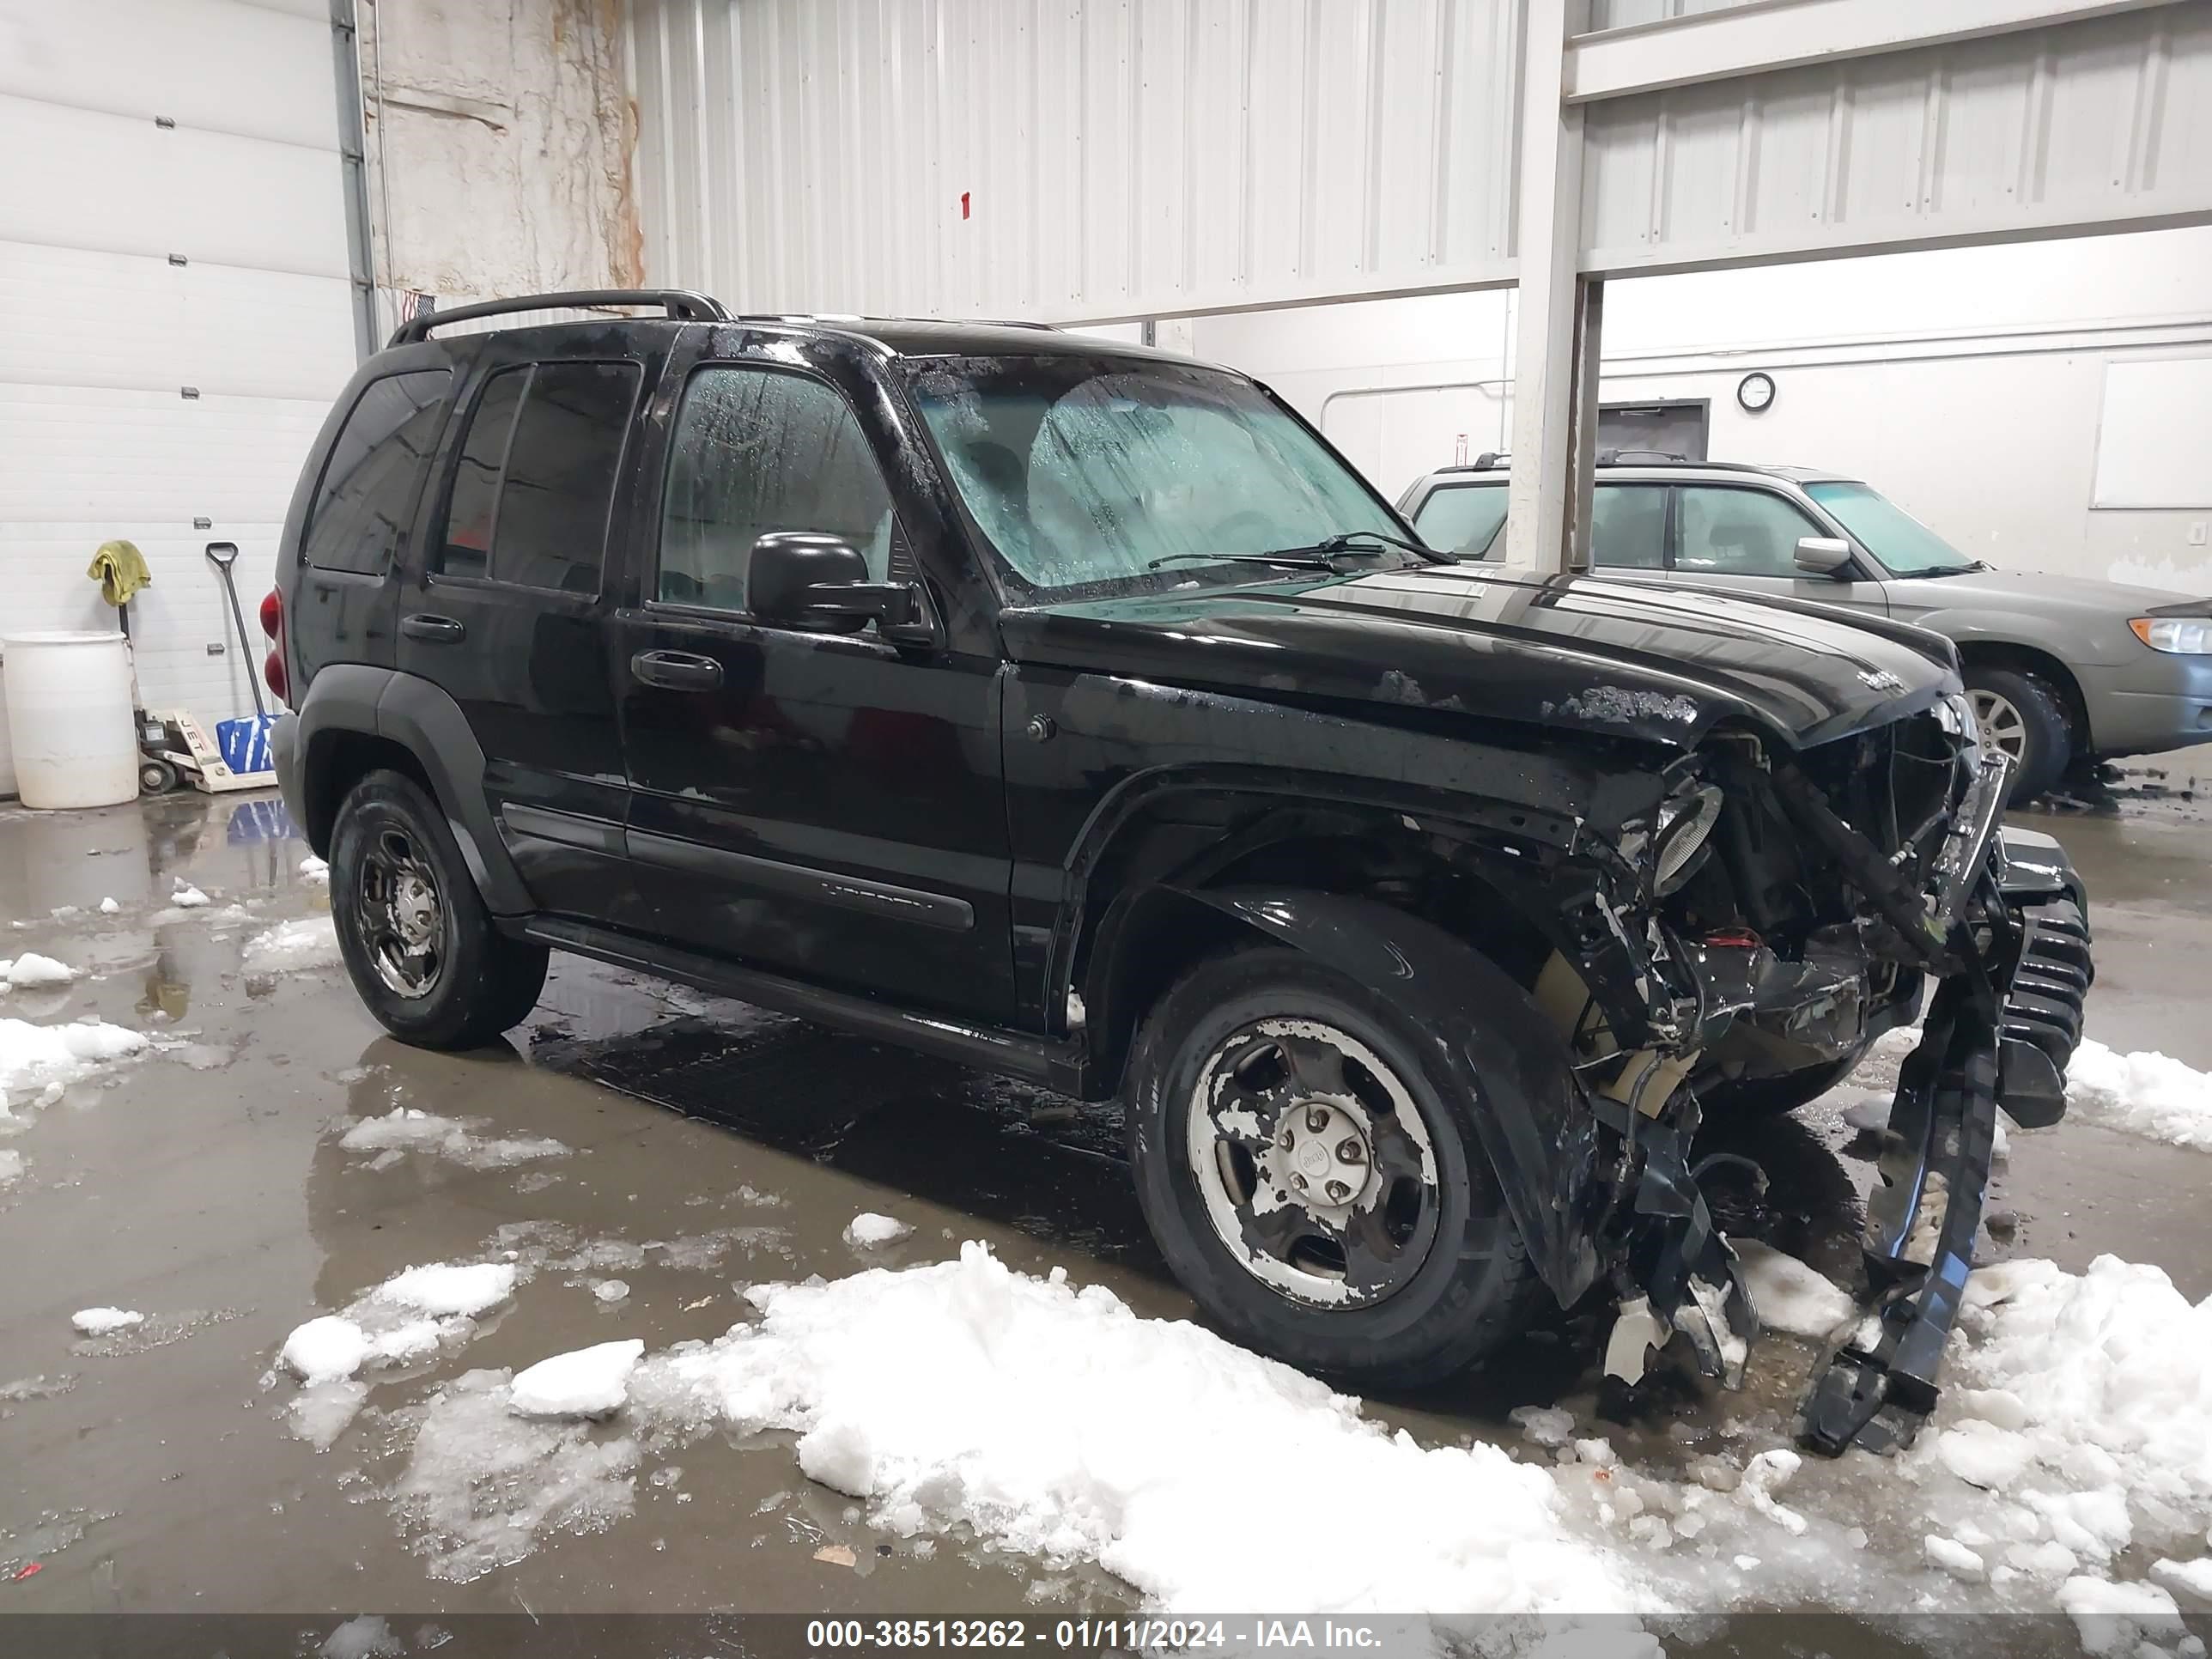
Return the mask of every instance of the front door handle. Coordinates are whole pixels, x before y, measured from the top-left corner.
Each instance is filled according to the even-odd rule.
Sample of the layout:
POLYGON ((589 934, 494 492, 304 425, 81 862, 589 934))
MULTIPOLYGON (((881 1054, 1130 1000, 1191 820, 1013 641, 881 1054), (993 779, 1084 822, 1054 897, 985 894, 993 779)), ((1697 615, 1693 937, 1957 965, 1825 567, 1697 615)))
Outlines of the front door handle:
POLYGON ((434 641, 459 641, 465 636, 465 627, 460 621, 444 616, 418 613, 404 617, 400 623, 400 632, 409 638, 434 641))
POLYGON ((682 690, 708 690, 720 686, 723 677, 722 666, 715 659, 693 653, 666 651, 646 651, 634 655, 630 662, 634 677, 641 683, 666 689, 682 690))

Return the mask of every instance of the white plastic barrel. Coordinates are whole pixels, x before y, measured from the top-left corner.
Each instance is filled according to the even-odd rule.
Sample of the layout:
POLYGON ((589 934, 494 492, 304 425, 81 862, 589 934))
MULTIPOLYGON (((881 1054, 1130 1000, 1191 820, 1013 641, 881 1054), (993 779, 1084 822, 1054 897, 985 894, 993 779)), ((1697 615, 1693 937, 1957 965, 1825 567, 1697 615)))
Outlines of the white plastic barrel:
POLYGON ((131 801, 138 794, 138 758, 126 640, 118 631, 39 631, 0 637, 10 741, 21 800, 25 806, 48 810, 97 807, 131 801))

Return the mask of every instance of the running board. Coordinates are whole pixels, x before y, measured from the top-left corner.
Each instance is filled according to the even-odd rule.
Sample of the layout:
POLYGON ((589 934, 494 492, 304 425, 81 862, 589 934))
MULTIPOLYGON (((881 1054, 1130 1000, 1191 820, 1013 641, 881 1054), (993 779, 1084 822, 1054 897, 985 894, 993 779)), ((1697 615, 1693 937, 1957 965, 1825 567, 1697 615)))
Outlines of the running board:
POLYGON ((901 1046, 945 1060, 1016 1078, 1083 1099, 1089 1070, 1081 1046, 943 1016, 912 1012, 617 932, 560 919, 540 918, 526 925, 523 935, 534 942, 836 1028, 863 1038, 901 1046))

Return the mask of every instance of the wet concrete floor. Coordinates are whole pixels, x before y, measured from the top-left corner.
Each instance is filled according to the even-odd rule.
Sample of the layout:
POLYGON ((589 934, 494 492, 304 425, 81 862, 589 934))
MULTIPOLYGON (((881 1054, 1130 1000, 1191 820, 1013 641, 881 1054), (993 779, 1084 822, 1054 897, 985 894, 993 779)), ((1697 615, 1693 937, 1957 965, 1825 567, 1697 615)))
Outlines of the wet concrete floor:
MULTIPOLYGON (((525 1559, 464 1583, 446 1580, 386 1495, 405 1457, 407 1411, 438 1381, 473 1367, 516 1366, 614 1335, 714 1339, 742 1316, 744 1285, 940 1259, 961 1239, 984 1238, 1012 1267, 1105 1285, 1142 1314, 1189 1314, 1146 1239, 1118 1152, 1119 1124, 1011 1085, 569 958, 557 958, 544 1002, 506 1047, 459 1058, 410 1050, 380 1034, 336 967, 258 974, 242 958, 246 941, 282 921, 324 914, 327 896, 298 872, 305 851, 275 799, 183 796, 99 813, 46 815, 0 807, 0 956, 40 951, 88 971, 70 988, 0 996, 0 1018, 103 1019, 156 1036, 163 1050, 94 1075, 0 1128, 26 1169, 0 1192, 0 1612, 678 1612, 720 1608, 955 1615, 996 1608, 1126 1609, 1127 1589, 1097 1570, 1057 1571, 948 1540, 929 1552, 868 1528, 850 1501, 802 1478, 784 1436, 701 1449, 639 1468, 635 1513, 592 1536, 549 1533, 525 1559), (288 1332, 411 1263, 478 1256, 501 1244, 520 1248, 536 1272, 460 1356, 380 1378, 368 1409, 325 1452, 292 1433, 284 1412, 295 1389, 264 1378, 288 1332), (345 1124, 398 1106, 471 1121, 481 1139, 553 1137, 572 1152, 489 1168, 422 1152, 380 1158, 338 1145, 345 1124), (887 1211, 915 1226, 908 1240, 862 1256, 841 1235, 861 1210, 887 1211), (70 1314, 100 1304, 145 1311, 144 1327, 100 1340, 76 1336, 70 1314), (590 1287, 615 1275, 631 1288, 612 1310, 590 1287), (212 902, 174 908, 179 880, 212 902)), ((2212 898, 2212 841, 2191 800, 2154 791, 2104 815, 2027 814, 2064 839, 2092 886, 2100 973, 2089 1017, 2100 1039, 2212 1066, 2212 954, 2201 947, 2212 898)), ((2212 1292, 2203 1156, 2072 1123, 2041 1135, 2019 1134, 1991 1204, 2020 1214, 2015 1249, 2078 1268, 2105 1249, 2163 1266, 2192 1299, 2212 1292)), ((1868 1163, 1848 1127, 1815 1115, 1741 1131, 1774 1181, 1758 1228, 1817 1266, 1848 1269, 1868 1163)), ((1421 1398, 1373 1407, 1429 1441, 1514 1437, 1503 1415, 1513 1405, 1556 1399, 1589 1414, 1588 1332, 1562 1324, 1491 1369, 1421 1398)), ((1784 1415, 1810 1362, 1802 1354, 1762 1371, 1747 1397, 1687 1393, 1677 1404, 1690 1436, 1656 1421, 1615 1436, 1628 1455, 1679 1463, 1724 1415, 1784 1415)))

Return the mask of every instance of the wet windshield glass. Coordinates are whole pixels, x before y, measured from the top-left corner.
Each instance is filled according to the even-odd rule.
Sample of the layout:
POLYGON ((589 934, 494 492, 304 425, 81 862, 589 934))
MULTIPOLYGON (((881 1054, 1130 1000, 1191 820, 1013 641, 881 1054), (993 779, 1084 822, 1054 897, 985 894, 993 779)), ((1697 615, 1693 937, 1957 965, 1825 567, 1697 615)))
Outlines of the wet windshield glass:
MULTIPOLYGON (((911 384, 923 416, 968 508, 1012 572, 1037 589, 1063 589, 1138 577, 1180 582, 1217 571, 1206 561, 1312 548, 1329 537, 1348 533, 1402 536, 1404 532, 1369 488, 1298 423, 1249 383, 1217 371, 1121 357, 1056 356, 935 358, 914 365, 911 384), (1147 569, 1162 560, 1174 562, 1164 573, 1147 569)), ((1267 567, 1221 563, 1218 574, 1269 580, 1267 567)), ((1386 548, 1376 558, 1379 567, 1413 562, 1414 555, 1386 548)))
POLYGON ((1863 483, 1824 482, 1806 484, 1806 492, 1836 519, 1895 576, 1902 578, 1943 574, 1978 568, 1979 562, 1954 550, 1936 533, 1863 483))

